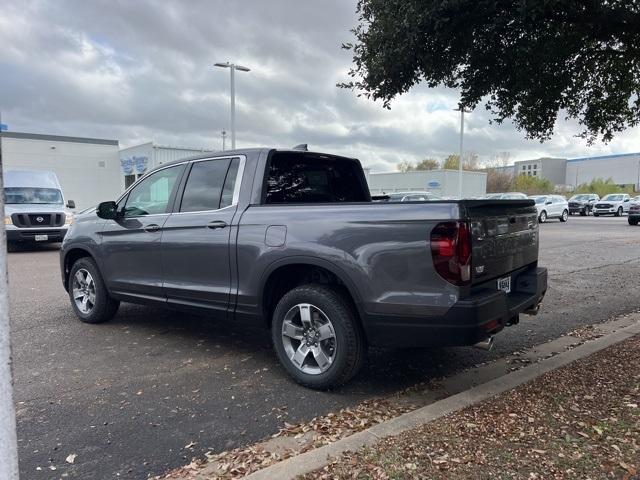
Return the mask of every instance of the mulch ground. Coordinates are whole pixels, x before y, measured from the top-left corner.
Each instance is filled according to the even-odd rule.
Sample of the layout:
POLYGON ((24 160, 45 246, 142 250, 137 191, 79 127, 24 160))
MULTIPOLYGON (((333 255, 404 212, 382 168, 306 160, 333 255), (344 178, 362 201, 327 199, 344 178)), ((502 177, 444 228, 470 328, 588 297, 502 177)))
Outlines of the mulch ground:
POLYGON ((374 446, 343 455, 323 469, 306 475, 306 479, 528 479, 640 479, 640 335, 565 367, 548 373, 529 383, 495 398, 445 417, 399 436, 384 440, 374 446))

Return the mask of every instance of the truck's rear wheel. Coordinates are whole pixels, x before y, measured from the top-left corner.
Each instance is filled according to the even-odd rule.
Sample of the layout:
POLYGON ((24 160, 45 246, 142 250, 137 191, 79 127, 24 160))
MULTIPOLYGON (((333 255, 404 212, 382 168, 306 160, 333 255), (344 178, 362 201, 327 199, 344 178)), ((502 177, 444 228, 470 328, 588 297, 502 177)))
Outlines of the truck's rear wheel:
POLYGON ((295 288, 284 295, 278 303, 273 314, 272 329, 272 338, 279 360, 294 380, 304 386, 316 389, 327 389, 339 386, 347 382, 360 370, 366 356, 366 346, 364 336, 353 308, 339 291, 323 285, 310 284, 295 288))
POLYGON ((68 291, 72 306, 77 317, 82 321, 86 323, 101 323, 110 320, 118 310, 119 302, 111 298, 105 285, 99 270, 92 258, 84 257, 78 260, 73 264, 69 276, 68 291))

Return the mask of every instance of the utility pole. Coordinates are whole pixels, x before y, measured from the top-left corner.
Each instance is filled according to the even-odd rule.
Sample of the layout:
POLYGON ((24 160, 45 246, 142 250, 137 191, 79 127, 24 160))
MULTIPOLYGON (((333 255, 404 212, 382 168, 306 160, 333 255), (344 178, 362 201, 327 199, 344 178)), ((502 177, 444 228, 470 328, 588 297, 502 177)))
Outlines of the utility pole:
POLYGON ((230 113, 231 135, 231 147, 233 151, 236 147, 236 138, 235 115, 235 71, 237 70, 247 72, 251 71, 249 68, 239 65, 228 62, 223 63, 221 62, 213 64, 214 66, 224 68, 230 68, 230 107, 231 111, 230 113))
POLYGON ((459 164, 458 168, 459 172, 458 179, 458 198, 462 200, 463 184, 463 147, 464 125, 464 114, 472 112, 469 110, 465 110, 464 105, 459 105, 461 106, 453 111, 460 111, 460 117, 461 121, 460 128, 459 154, 459 164))
POLYGON ((227 132, 223 129, 221 133, 222 135, 222 151, 225 151, 226 149, 226 138, 227 132))
MULTIPOLYGON (((18 480, 18 462, 16 424, 15 413, 13 401, 10 334, 8 289, 7 266, 7 248, 5 224, 3 222, 0 233, 0 480, 18 480)), ((3 190, 3 180, 2 170, 3 166, 2 149, 2 134, 0 130, 0 190, 3 190)), ((0 213, 4 219, 4 195, 0 195, 0 213)), ((0 114, 0 125, 2 120, 0 114)))

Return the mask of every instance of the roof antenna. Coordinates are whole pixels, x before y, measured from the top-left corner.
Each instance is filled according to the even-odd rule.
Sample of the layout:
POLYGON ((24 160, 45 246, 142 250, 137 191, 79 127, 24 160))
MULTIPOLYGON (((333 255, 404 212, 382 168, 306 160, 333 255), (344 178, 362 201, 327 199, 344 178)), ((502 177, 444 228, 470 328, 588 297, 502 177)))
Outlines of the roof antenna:
POLYGON ((293 147, 293 150, 300 151, 308 151, 308 144, 300 144, 293 147))

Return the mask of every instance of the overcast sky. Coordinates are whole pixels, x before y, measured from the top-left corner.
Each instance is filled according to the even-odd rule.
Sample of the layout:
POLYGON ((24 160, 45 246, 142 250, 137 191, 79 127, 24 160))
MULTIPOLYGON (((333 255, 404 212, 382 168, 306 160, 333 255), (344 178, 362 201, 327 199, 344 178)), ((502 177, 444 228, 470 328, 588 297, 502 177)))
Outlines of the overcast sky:
MULTIPOLYGON (((161 144, 221 148, 221 130, 229 128, 229 71, 212 67, 212 63, 229 60, 251 67, 251 73, 237 72, 237 147, 262 146, 288 147, 307 142, 313 150, 356 156, 376 171, 394 170, 397 162, 432 157, 440 159, 459 148, 459 114, 451 110, 458 105, 456 91, 418 87, 393 102, 390 110, 334 85, 346 79, 352 56, 339 45, 352 39, 350 30, 355 24, 355 0, 250 0, 236 1, 194 0, 184 1, 120 0, 4 1, 0 10, 0 110, 10 129, 16 131, 118 139, 123 147, 152 140, 161 144)), ((465 150, 476 152, 483 161, 505 150, 515 159, 549 156, 571 157, 640 151, 640 128, 625 132, 608 145, 599 143, 591 147, 574 135, 580 130, 572 123, 559 122, 551 142, 528 141, 509 124, 491 125, 483 107, 466 116, 465 150)))

